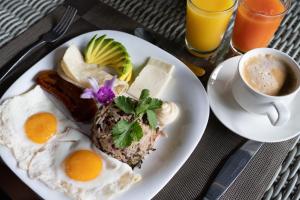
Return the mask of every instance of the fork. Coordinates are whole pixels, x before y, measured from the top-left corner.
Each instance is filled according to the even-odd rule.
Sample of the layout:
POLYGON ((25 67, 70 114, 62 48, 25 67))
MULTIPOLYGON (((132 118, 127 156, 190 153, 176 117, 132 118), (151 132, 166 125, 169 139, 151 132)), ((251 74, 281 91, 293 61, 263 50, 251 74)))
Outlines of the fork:
POLYGON ((1 69, 0 74, 0 85, 2 84, 12 70, 33 52, 39 48, 40 47, 47 43, 53 43, 57 41, 59 39, 65 34, 72 22, 78 10, 70 6, 68 6, 63 16, 60 20, 57 25, 48 32, 42 35, 40 39, 32 44, 33 45, 29 46, 25 53, 17 59, 17 61, 7 69, 1 69))

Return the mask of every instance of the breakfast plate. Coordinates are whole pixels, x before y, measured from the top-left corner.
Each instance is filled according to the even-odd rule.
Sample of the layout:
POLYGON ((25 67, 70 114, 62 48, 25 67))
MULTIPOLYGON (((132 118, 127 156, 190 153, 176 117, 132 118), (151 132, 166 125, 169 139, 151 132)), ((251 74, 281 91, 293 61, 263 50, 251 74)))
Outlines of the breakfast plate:
POLYGON ((239 60, 242 56, 237 56, 227 60, 218 65, 211 75, 207 85, 207 91, 211 108, 214 113, 223 124, 232 131, 241 136, 253 140, 263 142, 281 142, 293 138, 299 134, 300 106, 299 104, 300 94, 297 94, 297 96, 290 105, 291 115, 290 120, 285 125, 276 127, 272 126, 268 118, 263 115, 253 114, 246 111, 236 102, 232 94, 231 87, 232 80, 237 69, 239 60))
MULTIPOLYGON (((168 137, 160 139, 155 146, 156 150, 146 157, 141 168, 134 168, 134 172, 139 173, 142 177, 142 179, 125 192, 118 195, 115 199, 150 199, 166 185, 188 158, 193 151, 200 140, 207 125, 209 114, 209 105, 207 96, 204 88, 196 76, 181 62, 173 56, 148 42, 126 33, 116 31, 104 30, 82 34, 70 40, 51 52, 37 63, 20 77, 14 83, 5 93, 1 99, 1 103, 10 97, 21 94, 31 89, 35 85, 34 78, 38 72, 43 70, 54 69, 59 63, 67 48, 72 44, 82 49, 95 34, 101 35, 105 34, 110 37, 122 43, 126 48, 131 57, 134 68, 138 68, 144 65, 146 61, 149 57, 160 59, 175 66, 171 79, 160 97, 165 100, 175 102, 180 109, 180 114, 174 123, 166 128, 165 132, 167 133, 168 137)), ((0 155, 3 160, 19 178, 44 199, 69 199, 66 195, 60 192, 50 189, 45 185, 37 180, 30 179, 25 171, 17 167, 17 163, 10 150, 3 146, 0 146, 0 155)))

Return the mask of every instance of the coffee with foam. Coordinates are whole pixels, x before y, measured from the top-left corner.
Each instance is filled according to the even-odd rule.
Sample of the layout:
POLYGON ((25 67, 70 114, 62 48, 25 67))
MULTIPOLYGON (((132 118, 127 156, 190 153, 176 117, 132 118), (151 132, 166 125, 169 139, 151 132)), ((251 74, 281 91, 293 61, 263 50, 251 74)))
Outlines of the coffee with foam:
POLYGON ((292 69, 289 66, 289 65, 278 57, 270 54, 261 54, 251 57, 245 62, 241 73, 244 80, 250 87, 259 92, 263 93, 267 95, 275 96, 279 96, 288 94, 295 89, 297 84, 297 80, 292 69))

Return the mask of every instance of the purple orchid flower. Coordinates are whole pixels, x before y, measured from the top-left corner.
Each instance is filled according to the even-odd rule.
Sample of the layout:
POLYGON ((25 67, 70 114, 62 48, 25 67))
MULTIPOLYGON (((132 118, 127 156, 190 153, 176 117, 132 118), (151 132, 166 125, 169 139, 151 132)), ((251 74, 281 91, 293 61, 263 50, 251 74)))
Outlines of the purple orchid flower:
POLYGON ((116 77, 114 76, 111 80, 107 80, 105 81, 103 86, 99 87, 97 80, 94 78, 88 78, 88 80, 91 86, 91 88, 86 88, 83 93, 82 92, 81 98, 86 99, 94 99, 103 105, 107 105, 112 102, 115 97, 115 95, 112 89, 114 81, 115 81, 116 77))

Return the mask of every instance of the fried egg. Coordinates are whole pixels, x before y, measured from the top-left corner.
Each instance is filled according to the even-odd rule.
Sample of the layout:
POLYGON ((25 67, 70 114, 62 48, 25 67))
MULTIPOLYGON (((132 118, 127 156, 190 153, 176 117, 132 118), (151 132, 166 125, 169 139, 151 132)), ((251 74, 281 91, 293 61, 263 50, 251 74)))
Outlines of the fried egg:
POLYGON ((135 174, 130 166, 115 159, 98 150, 85 135, 74 129, 68 129, 67 133, 57 138, 43 147, 32 159, 29 165, 28 174, 30 178, 37 179, 44 183, 51 188, 65 193, 73 199, 109 199, 114 196, 127 189, 141 178, 139 175, 135 174))
POLYGON ((76 127, 76 125, 66 117, 48 97, 39 85, 23 94, 11 98, 3 102, 0 106, 0 144, 10 148, 17 161, 19 167, 26 170, 28 167, 29 162, 35 153, 48 142, 65 131, 66 127, 76 127))

